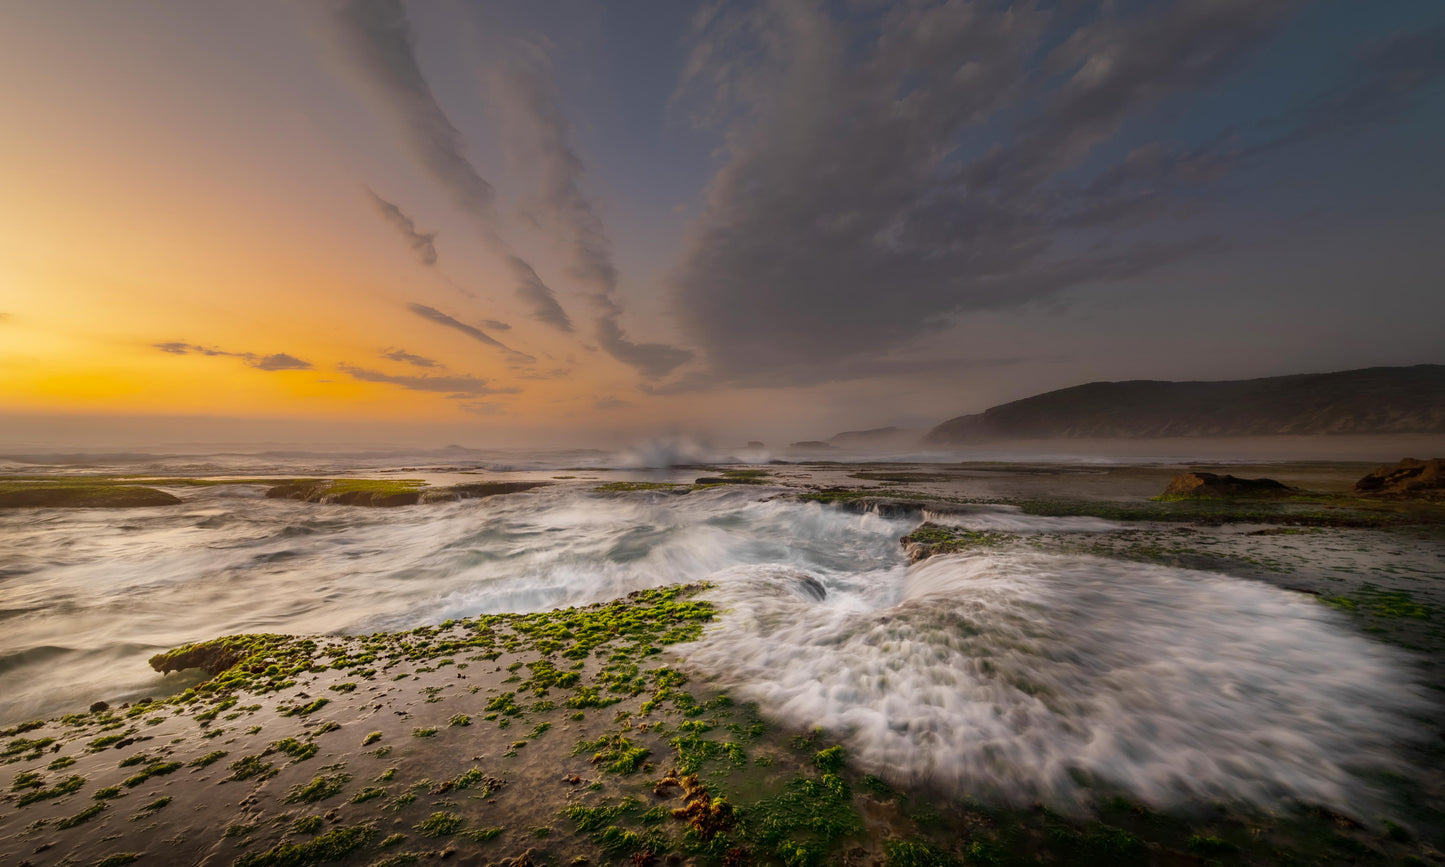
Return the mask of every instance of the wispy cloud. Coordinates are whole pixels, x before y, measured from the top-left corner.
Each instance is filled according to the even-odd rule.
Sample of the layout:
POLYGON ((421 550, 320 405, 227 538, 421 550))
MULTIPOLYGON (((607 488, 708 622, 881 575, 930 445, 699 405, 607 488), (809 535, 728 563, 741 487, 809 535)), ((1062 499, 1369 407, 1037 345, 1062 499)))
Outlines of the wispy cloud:
POLYGON ((536 361, 535 357, 512 349, 474 326, 469 325, 432 307, 417 303, 409 303, 406 308, 412 313, 431 322, 457 331, 481 343, 498 349, 506 353, 513 362, 532 363, 536 361))
POLYGON ((433 359, 413 354, 402 349, 395 349, 384 352, 381 357, 394 361, 405 363, 418 367, 431 369, 443 367, 441 363, 433 359))
POLYGON ((491 380, 465 375, 429 376, 397 376, 352 365, 342 364, 337 368, 358 381, 389 384, 413 391, 445 394, 458 399, 486 395, 519 393, 520 389, 513 387, 496 387, 491 384, 491 380))
POLYGON ((183 342, 164 342, 151 345, 156 349, 169 354, 180 355, 198 355, 212 357, 232 357, 240 359, 253 368, 269 372, 291 370, 312 370, 315 366, 308 362, 286 353, 277 353, 264 355, 250 352, 235 352, 183 342))
POLYGON ((295 370, 308 370, 313 368, 312 364, 285 353, 278 353, 260 357, 252 360, 251 364, 258 369, 268 371, 295 370))
POLYGON ((439 187, 449 192, 455 205, 475 220, 487 245, 495 253, 513 261, 512 269, 518 281, 517 295, 529 304, 533 317, 557 328, 569 322, 551 290, 542 282, 533 269, 514 254, 499 233, 494 205, 495 190, 467 157, 465 139, 440 105, 415 56, 413 33, 401 0, 342 0, 331 7, 329 34, 339 53, 378 106, 390 117, 417 163, 429 174, 439 187), (514 264, 522 261, 525 271, 514 264))
MULTIPOLYGON (((571 248, 571 274, 588 287, 591 299, 600 312, 597 322, 599 344, 608 354, 650 378, 663 376, 694 357, 691 351, 656 343, 633 343, 626 338, 619 321, 624 311, 617 296, 618 270, 613 259, 611 242, 596 204, 584 191, 585 165, 579 154, 555 82, 546 44, 538 41, 513 40, 491 71, 492 90, 518 161, 534 171, 538 179, 535 207, 539 223, 564 239, 571 248)), ((572 325, 559 310, 549 310, 537 292, 533 316, 570 332, 572 325)))
POLYGON ((434 243, 436 232, 422 233, 417 231, 413 220, 396 205, 384 199, 368 187, 367 191, 382 216, 395 227, 411 248, 421 264, 432 267, 437 261, 437 254, 434 243))
POLYGON ((531 308, 533 318, 564 332, 573 332, 572 322, 559 303, 551 289, 543 282, 530 265, 517 256, 511 256, 507 259, 518 281, 516 295, 531 308))
POLYGON ((694 355, 691 351, 659 343, 635 343, 628 340, 619 325, 616 316, 599 317, 596 323, 598 341, 603 350, 616 359, 635 368, 645 377, 656 378, 664 376, 691 359, 694 355))

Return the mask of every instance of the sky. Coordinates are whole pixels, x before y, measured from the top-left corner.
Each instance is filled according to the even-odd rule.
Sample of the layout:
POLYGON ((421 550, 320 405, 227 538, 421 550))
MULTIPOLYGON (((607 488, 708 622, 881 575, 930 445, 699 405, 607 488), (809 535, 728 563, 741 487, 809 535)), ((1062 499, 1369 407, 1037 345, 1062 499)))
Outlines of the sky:
POLYGON ((1445 361, 1445 3, 1246 0, 1155 2, 668 2, 328 0, 202 4, 181 0, 7 3, 0 20, 0 440, 192 437, 326 438, 328 433, 482 445, 576 444, 678 431, 729 441, 819 439, 845 429, 919 427, 1031 394, 1099 379, 1225 379, 1445 361))

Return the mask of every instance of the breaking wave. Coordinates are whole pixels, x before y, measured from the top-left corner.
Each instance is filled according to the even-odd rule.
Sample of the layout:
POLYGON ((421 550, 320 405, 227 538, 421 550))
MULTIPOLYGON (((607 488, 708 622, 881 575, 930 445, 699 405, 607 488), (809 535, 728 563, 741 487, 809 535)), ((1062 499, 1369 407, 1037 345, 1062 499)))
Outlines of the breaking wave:
POLYGON ((926 560, 890 586, 831 587, 824 603, 801 592, 797 573, 771 567, 741 567, 719 575, 715 596, 731 613, 688 657, 736 695, 795 725, 840 732, 862 766, 897 783, 930 785, 1018 804, 1043 802, 1060 809, 1083 808, 1095 792, 1123 791, 1159 807, 1221 799, 1270 806, 1297 801, 1351 808, 1369 796, 1365 774, 1399 768, 1398 746, 1419 736, 1414 718, 1429 711, 1403 654, 1348 632, 1333 612, 1298 594, 1215 574, 1094 558, 1021 553, 983 553, 926 560))

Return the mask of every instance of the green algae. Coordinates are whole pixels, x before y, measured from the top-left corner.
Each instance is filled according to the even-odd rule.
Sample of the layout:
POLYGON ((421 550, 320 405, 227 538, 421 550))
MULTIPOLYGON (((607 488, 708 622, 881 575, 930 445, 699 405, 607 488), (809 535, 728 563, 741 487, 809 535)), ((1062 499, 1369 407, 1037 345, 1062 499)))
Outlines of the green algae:
POLYGON ((644 491, 654 491, 685 492, 688 488, 678 483, 619 481, 596 486, 592 490, 597 493, 622 493, 644 491))
POLYGON ((376 826, 371 824, 340 827, 307 841, 299 843, 283 843, 263 852, 243 854, 234 862, 233 867, 302 867, 306 865, 344 860, 371 841, 378 833, 376 826))
POLYGON ((467 820, 456 814, 444 811, 436 811, 412 827, 414 831, 426 837, 442 837, 454 835, 465 826, 467 820))
POLYGON ((75 827, 88 821, 103 812, 107 805, 103 803, 97 803, 83 809, 79 812, 70 816, 57 820, 53 826, 58 829, 62 830, 75 827))
POLYGON ((338 773, 329 775, 318 775, 307 783, 295 785, 289 790, 282 802, 287 804, 300 803, 313 803, 330 798, 340 793, 350 780, 350 775, 343 773, 338 773))
POLYGON ((86 781, 83 776, 73 775, 51 787, 40 786, 32 789, 19 797, 16 803, 20 806, 24 806, 41 801, 62 797, 78 791, 83 787, 86 781))

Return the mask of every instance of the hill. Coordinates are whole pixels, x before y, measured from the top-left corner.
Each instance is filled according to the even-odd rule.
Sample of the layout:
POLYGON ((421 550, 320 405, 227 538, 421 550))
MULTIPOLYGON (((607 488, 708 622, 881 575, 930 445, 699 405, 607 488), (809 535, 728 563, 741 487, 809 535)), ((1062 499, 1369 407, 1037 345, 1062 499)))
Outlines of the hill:
POLYGON ((955 417, 936 426, 925 435, 924 443, 937 445, 1005 439, 1208 437, 1291 435, 1445 433, 1445 365, 1419 365, 1410 367, 1380 367, 1337 372, 1227 381, 1152 381, 1095 382, 1053 391, 990 408, 982 413, 955 417))

